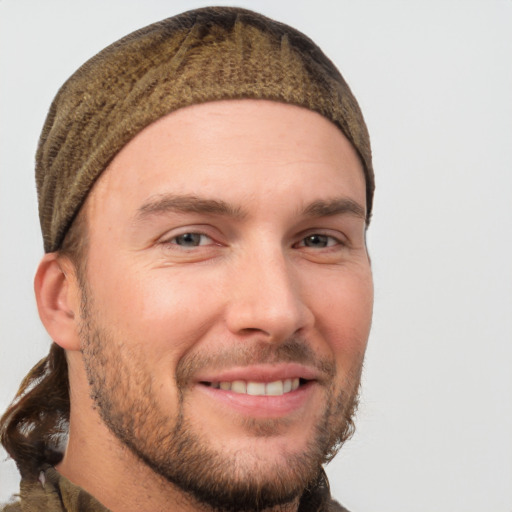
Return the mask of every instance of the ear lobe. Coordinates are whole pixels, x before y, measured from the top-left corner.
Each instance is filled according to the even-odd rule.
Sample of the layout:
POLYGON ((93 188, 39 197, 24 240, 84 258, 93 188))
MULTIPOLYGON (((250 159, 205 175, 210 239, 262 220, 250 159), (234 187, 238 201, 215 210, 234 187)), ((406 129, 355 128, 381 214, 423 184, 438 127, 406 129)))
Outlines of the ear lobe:
POLYGON ((79 323, 80 291, 73 266, 67 258, 61 257, 56 253, 49 253, 44 256, 39 265, 34 280, 34 286, 38 311, 42 322, 53 341, 66 350, 80 350, 79 323))

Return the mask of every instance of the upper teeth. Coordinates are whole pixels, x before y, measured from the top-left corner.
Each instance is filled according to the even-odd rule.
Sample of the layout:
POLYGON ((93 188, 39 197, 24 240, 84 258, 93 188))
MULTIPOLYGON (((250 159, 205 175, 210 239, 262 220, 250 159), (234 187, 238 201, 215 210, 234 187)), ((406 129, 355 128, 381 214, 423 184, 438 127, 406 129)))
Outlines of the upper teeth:
POLYGON ((238 380, 230 381, 212 382, 210 386, 217 389, 228 390, 237 393, 259 396, 278 396, 296 390, 299 386, 300 382, 299 378, 280 380, 268 383, 238 380))

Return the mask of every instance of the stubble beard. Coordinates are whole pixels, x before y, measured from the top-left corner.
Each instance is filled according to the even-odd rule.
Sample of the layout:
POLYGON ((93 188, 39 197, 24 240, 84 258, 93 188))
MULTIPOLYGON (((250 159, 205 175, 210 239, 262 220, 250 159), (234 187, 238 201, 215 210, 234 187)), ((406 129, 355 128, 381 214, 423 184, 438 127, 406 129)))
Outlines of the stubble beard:
MULTIPOLYGON (((362 360, 347 386, 335 395, 334 388, 336 379, 334 363, 329 361, 317 362, 330 376, 331 384, 326 387, 326 403, 324 411, 311 433, 310 440, 302 452, 283 453, 280 462, 269 463, 257 454, 249 454, 253 460, 248 463, 248 454, 216 451, 187 418, 185 409, 188 377, 213 358, 194 357, 180 361, 176 370, 176 382, 179 398, 178 410, 172 417, 164 412, 157 401, 151 374, 141 370, 144 354, 139 345, 139 351, 135 354, 108 332, 94 323, 90 300, 83 290, 81 339, 83 358, 91 391, 91 396, 102 419, 111 432, 145 464, 171 484, 194 500, 214 510, 226 512, 259 511, 283 507, 297 501, 305 490, 311 490, 323 472, 322 465, 332 459, 342 445, 355 432, 353 419, 357 406, 362 360)), ((238 363, 244 360, 262 362, 303 361, 313 355, 303 339, 293 339, 266 350, 259 348, 233 356, 238 363)), ((243 425, 247 432, 257 437, 271 436, 286 426, 284 420, 266 420, 246 419, 243 425)))

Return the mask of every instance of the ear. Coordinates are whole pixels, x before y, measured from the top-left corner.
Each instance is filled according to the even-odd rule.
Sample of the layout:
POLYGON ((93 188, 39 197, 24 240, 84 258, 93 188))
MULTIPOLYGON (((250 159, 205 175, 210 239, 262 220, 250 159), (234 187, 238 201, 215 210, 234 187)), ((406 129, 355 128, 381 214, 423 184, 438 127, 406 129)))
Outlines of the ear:
POLYGON ((61 256, 57 253, 49 253, 44 256, 39 265, 34 280, 34 286, 38 311, 42 322, 53 341, 66 350, 80 350, 79 328, 80 314, 80 289, 73 264, 65 257, 61 256))

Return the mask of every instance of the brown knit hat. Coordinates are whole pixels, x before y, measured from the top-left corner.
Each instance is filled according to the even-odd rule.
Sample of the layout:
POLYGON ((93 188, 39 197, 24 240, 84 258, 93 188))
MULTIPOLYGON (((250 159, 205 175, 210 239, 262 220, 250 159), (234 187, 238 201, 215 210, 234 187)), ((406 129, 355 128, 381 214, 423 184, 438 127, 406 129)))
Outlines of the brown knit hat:
POLYGON ((311 40, 297 30, 245 9, 222 7, 208 7, 187 12, 136 31, 103 50, 78 69, 61 88, 52 104, 42 132, 36 157, 36 175, 40 219, 46 253, 58 250, 69 227, 95 181, 116 155, 133 137, 147 126, 168 113, 189 105, 218 100, 248 98, 273 100, 305 107, 321 114, 336 124, 354 146, 362 160, 366 177, 368 220, 371 213, 374 185, 369 136, 361 111, 347 84, 333 64, 311 40))

